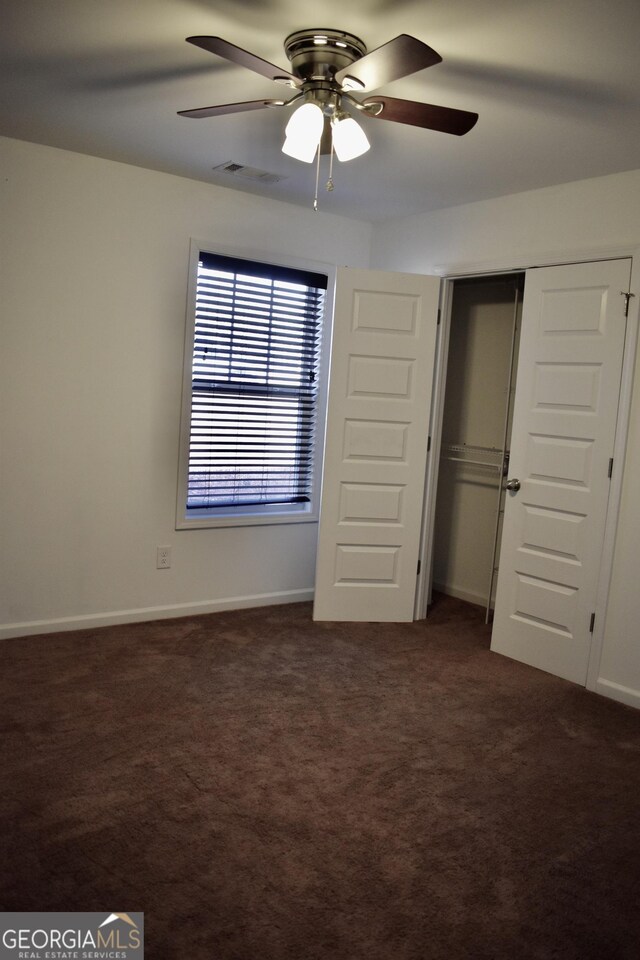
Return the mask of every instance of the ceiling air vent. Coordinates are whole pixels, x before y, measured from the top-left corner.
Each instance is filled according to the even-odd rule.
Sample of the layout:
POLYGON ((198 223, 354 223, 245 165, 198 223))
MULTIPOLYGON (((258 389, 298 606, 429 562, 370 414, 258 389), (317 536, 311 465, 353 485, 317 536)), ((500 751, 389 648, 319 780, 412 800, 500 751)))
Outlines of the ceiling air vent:
POLYGON ((229 161, 212 168, 215 171, 226 173, 232 176, 266 184, 277 183, 286 177, 241 164, 236 162, 229 161))

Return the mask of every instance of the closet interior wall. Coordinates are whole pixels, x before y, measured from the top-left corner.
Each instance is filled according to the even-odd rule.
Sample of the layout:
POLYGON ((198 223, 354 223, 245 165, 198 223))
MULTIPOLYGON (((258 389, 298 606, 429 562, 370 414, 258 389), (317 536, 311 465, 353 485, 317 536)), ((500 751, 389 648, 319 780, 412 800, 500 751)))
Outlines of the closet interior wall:
POLYGON ((523 280, 522 274, 501 277, 459 279, 454 282, 451 317, 434 533, 433 589, 490 608, 496 584, 491 570, 497 567, 502 524, 504 452, 509 450, 523 280))

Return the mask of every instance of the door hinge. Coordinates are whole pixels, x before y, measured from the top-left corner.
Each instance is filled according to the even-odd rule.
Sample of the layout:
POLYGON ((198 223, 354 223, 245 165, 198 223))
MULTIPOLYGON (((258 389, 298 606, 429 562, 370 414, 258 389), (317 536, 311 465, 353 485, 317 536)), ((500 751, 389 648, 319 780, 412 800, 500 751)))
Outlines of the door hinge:
POLYGON ((609 480, 612 476, 613 467, 614 459, 610 457, 609 461, 608 474, 608 475, 609 480))
POLYGON ((419 558, 417 565, 417 575, 420 575, 421 569, 421 561, 419 558))
POLYGON ((630 299, 636 295, 634 293, 630 292, 621 291, 621 295, 625 297, 625 317, 628 317, 630 299))
POLYGON ((437 315, 437 325, 440 325, 441 319, 441 310, 442 309, 438 308, 437 315))
POLYGON ((428 437, 427 452, 430 452, 431 448, 431 436, 428 437))
POLYGON ((589 632, 592 634, 594 630, 595 618, 595 613, 594 611, 591 615, 590 621, 589 632))

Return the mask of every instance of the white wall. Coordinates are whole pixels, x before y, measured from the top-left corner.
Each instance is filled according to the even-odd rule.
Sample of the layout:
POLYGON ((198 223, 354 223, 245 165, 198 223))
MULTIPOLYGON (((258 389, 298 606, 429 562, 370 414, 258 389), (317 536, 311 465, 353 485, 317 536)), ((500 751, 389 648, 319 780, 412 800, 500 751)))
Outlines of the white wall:
POLYGON ((359 267, 368 265, 370 225, 143 169, 19 141, 0 139, 0 293, 0 636, 167 615, 308 597, 314 580, 316 523, 175 532, 174 526, 189 237, 278 257, 290 256, 359 267), (156 545, 172 545, 172 569, 156 571, 156 545))
POLYGON ((576 182, 451 208, 375 225, 371 249, 371 267, 421 273, 480 272, 484 269, 501 269, 507 265, 531 267, 539 262, 562 262, 566 257, 587 259, 592 252, 599 256, 604 248, 628 250, 637 246, 640 238, 640 170, 576 182))
MULTIPOLYGON (((640 294, 640 170, 553 187, 376 225, 372 241, 372 267, 424 273, 461 273, 579 259, 611 253, 635 254, 633 285, 636 295, 632 309, 637 317, 640 294)), ((640 707, 640 591, 637 586, 638 548, 640 541, 640 398, 640 352, 638 353, 619 519, 616 536, 613 569, 606 619, 602 627, 602 657, 595 689, 640 707)))

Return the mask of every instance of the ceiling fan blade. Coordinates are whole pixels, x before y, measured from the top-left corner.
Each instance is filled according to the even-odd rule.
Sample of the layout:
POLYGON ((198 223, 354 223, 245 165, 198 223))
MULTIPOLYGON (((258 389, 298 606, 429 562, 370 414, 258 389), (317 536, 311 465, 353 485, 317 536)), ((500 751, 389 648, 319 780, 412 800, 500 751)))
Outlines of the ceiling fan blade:
POLYGON ((208 107, 179 111, 178 115, 197 119, 262 109, 267 107, 284 106, 286 101, 272 99, 268 100, 258 100, 218 105, 208 107))
POLYGON ((193 36, 185 39, 189 42, 203 49, 260 74, 272 80, 278 80, 292 86, 298 87, 302 85, 302 81, 289 72, 219 37, 201 36, 193 36))
POLYGON ((334 78, 342 85, 348 77, 354 78, 367 89, 375 89, 385 84, 441 62, 442 58, 437 52, 419 40, 409 35, 401 34, 336 73, 334 78))
POLYGON ((363 103, 365 114, 372 117, 412 125, 459 136, 466 134, 474 126, 478 119, 477 113, 401 99, 380 96, 368 98, 363 103), (381 109, 376 112, 375 105, 381 105, 381 109))

